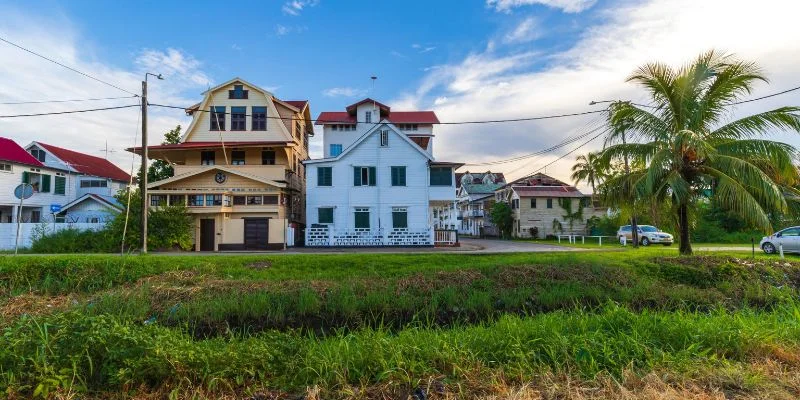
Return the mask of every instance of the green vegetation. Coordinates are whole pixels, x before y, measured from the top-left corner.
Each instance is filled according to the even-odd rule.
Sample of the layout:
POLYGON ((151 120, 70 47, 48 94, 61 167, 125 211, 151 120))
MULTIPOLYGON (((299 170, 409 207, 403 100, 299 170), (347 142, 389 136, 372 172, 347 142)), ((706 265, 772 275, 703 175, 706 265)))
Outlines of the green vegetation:
POLYGON ((795 372, 800 334, 800 265, 762 256, 752 259, 731 254, 681 259, 667 249, 644 249, 640 251, 489 255, 431 254, 401 255, 375 254, 271 256, 25 256, 0 258, 0 392, 21 398, 36 395, 59 397, 80 393, 101 397, 121 391, 130 396, 218 397, 224 394, 297 394, 316 386, 323 398, 382 397, 404 398, 415 390, 424 390, 436 399, 449 394, 464 397, 501 393, 536 382, 568 380, 594 386, 606 379, 628 382, 632 377, 668 372, 672 378, 663 384, 676 389, 689 382, 714 390, 722 387, 749 395, 768 393, 767 398, 793 392, 786 379, 758 372, 762 362, 777 362, 795 372))
POLYGON ((500 233, 500 238, 510 238, 512 235, 514 220, 512 210, 508 203, 502 202, 497 202, 492 205, 492 207, 490 211, 491 219, 498 229, 500 233))

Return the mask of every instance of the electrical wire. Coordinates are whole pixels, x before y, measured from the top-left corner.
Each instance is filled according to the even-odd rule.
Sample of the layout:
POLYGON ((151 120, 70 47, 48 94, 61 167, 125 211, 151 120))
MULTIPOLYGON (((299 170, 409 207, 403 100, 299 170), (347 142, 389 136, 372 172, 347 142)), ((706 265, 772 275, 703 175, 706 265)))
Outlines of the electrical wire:
MULTIPOLYGON (((569 142, 569 144, 574 143, 596 132, 601 129, 607 129, 607 127, 604 123, 603 125, 598 126, 581 135, 577 138, 569 142)), ((529 167, 533 162, 532 160, 516 168, 507 174, 512 175, 519 171, 529 167)))
POLYGON ((773 97, 794 91, 799 90, 800 90, 800 86, 796 87, 779 92, 768 95, 763 96, 752 99, 737 102, 731 103, 731 105, 735 105, 747 103, 773 97))
POLYGON ((31 117, 39 116, 58 115, 90 112, 120 109, 135 107, 139 107, 139 104, 132 104, 134 105, 129 105, 108 107, 91 109, 77 110, 54 112, 38 113, 26 114, 4 115, 0 115, 0 119, 8 118, 31 117))
POLYGON ((109 100, 126 99, 138 97, 139 96, 121 96, 119 97, 91 98, 83 99, 54 100, 31 101, 9 102, 0 102, 0 105, 12 105, 35 104, 56 103, 77 102, 94 101, 109 100))
MULTIPOLYGON (((601 136, 605 134, 611 130, 607 127, 605 129, 585 142, 574 148, 561 156, 539 168, 523 176, 523 178, 534 174, 546 168, 573 153, 579 149, 587 145, 601 136)), ((514 180, 518 181, 519 179, 514 180)))
POLYGON ((90 75, 74 68, 47 57, 34 51, 12 42, 0 36, 0 41, 1 41, 18 48, 29 53, 37 56, 51 62, 70 70, 91 79, 122 91, 134 96, 138 96, 137 94, 129 91, 118 86, 105 81, 90 75))

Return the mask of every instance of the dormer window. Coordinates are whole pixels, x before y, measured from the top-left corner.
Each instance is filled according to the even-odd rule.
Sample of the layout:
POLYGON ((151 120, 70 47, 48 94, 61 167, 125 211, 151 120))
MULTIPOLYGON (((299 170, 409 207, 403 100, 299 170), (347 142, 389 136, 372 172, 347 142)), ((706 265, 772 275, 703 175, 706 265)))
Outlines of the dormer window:
POLYGON ((34 148, 30 150, 30 154, 39 161, 41 162, 45 162, 46 158, 46 154, 44 150, 34 148))
POLYGON ((371 123, 372 121, 372 113, 371 111, 367 111, 366 113, 365 111, 365 123, 371 123))
POLYGON ((233 90, 229 90, 229 99, 248 99, 249 90, 247 90, 243 89, 243 85, 234 85, 234 89, 233 90))

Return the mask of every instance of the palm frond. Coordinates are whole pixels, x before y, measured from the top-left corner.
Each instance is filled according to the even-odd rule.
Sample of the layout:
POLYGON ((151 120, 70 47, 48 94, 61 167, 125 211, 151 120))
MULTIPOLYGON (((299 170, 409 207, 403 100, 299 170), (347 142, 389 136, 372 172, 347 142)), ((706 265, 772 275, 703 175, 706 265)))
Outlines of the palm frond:
POLYGON ((786 106, 761 113, 748 116, 729 123, 709 133, 708 135, 710 139, 750 139, 774 133, 774 130, 781 130, 794 131, 800 133, 800 107, 792 106, 786 106))
POLYGON ((618 104, 611 108, 611 113, 609 113, 609 125, 613 128, 606 139, 606 145, 621 143, 623 135, 630 141, 635 141, 668 140, 670 129, 669 125, 659 116, 626 102, 618 104))
POLYGON ((744 160, 726 155, 717 155, 709 160, 709 167, 726 175, 735 180, 758 200, 762 204, 770 210, 784 211, 786 207, 785 199, 781 190, 763 171, 756 166, 744 160))
POLYGON ((717 183, 715 187, 715 197, 722 206, 742 217, 747 222, 759 228, 767 230, 771 230, 771 225, 768 214, 762 207, 754 196, 742 185, 734 179, 723 172, 707 166, 703 168, 707 174, 713 176, 717 183))

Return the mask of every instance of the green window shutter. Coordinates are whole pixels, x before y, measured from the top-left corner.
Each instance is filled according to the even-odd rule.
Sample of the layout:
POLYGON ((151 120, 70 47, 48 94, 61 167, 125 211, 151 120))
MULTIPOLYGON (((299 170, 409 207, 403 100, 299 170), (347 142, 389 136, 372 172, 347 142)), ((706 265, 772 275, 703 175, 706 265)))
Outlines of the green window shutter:
POLYGON ((42 174, 44 175, 41 175, 41 192, 46 193, 50 193, 51 176, 46 174, 42 174))
POLYGON ((397 229, 400 228, 408 228, 407 215, 407 211, 396 211, 392 213, 393 223, 393 228, 397 229))
POLYGON ((354 186, 361 186, 361 167, 354 167, 354 186))
POLYGON ((65 194, 66 182, 66 177, 57 176, 55 177, 54 188, 54 194, 60 195, 64 195, 65 194))
POLYGON ((370 228, 369 217, 369 212, 355 212, 355 228, 370 228))
POLYGON ((537 198, 531 198, 530 203, 530 207, 533 208, 537 208, 536 199, 537 198))
POLYGON ((452 186, 452 172, 451 168, 447 167, 430 167, 430 186, 452 186))
POLYGON ((333 223, 333 208, 319 208, 318 211, 318 223, 329 223, 327 224, 333 223))
POLYGON ((547 208, 552 208, 553 206, 553 200, 552 198, 548 198, 547 201, 547 208))
POLYGON ((22 183, 30 183, 29 171, 23 171, 22 176, 22 183))
POLYGON ((369 179, 369 186, 376 186, 376 167, 368 167, 369 179))
POLYGON ((317 167, 317 176, 318 186, 332 186, 332 167, 317 167))
POLYGON ((406 186, 406 167, 402 166, 391 167, 392 186, 406 186))

